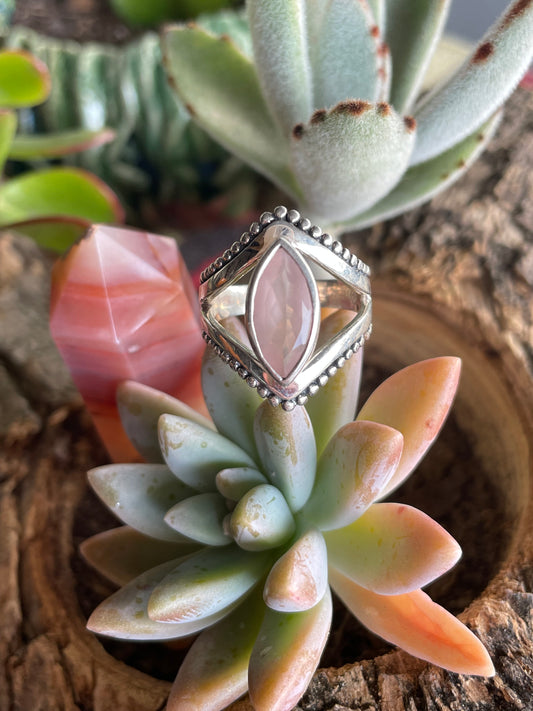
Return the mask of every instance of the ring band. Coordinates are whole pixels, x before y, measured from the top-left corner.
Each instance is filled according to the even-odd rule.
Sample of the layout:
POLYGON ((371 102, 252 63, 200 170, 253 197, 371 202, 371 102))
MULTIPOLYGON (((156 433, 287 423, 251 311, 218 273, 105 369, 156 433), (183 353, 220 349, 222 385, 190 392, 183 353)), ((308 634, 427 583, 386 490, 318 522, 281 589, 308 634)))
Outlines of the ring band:
POLYGON ((227 250, 202 273, 199 292, 204 338, 223 360, 273 405, 280 405, 286 410, 302 405, 360 348, 371 333, 372 308, 369 267, 341 244, 297 212, 281 206, 270 212, 266 212, 227 250), (331 309, 345 309, 354 312, 354 318, 334 336, 318 347, 321 316, 323 307, 331 309), (242 340, 224 326, 224 319, 237 316, 243 323, 245 336, 242 340))

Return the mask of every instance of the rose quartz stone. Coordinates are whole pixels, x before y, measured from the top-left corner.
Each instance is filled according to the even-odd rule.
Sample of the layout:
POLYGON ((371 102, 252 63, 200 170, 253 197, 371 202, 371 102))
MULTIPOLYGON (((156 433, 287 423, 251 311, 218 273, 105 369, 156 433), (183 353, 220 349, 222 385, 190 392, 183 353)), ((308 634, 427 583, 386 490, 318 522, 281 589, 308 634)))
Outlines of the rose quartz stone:
POLYGON ((256 342, 269 369, 282 378, 287 378, 300 363, 312 334, 313 322, 313 305, 311 292, 305 276, 297 262, 286 249, 280 246, 274 253, 262 271, 255 286, 255 293, 251 317, 256 336, 256 342))
POLYGON ((50 325, 52 335, 93 418, 100 435, 113 459, 123 461, 139 458, 121 428, 115 403, 116 384, 126 379, 132 379, 166 392, 205 412, 200 382, 199 368, 204 346, 201 334, 194 288, 174 239, 126 229, 95 224, 84 239, 57 263, 53 271, 50 325))

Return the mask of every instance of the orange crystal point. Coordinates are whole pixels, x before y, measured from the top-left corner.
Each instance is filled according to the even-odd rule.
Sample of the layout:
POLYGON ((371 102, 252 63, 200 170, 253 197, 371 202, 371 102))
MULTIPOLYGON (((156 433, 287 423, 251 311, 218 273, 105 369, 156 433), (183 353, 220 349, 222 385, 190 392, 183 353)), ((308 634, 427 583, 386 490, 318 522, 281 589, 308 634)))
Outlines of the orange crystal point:
POLYGON ((118 383, 126 379, 132 379, 163 391, 182 400, 196 409, 205 412, 200 382, 200 363, 204 347, 199 323, 195 291, 182 257, 173 239, 138 231, 95 224, 83 239, 53 269, 50 326, 52 335, 84 399, 110 455, 114 460, 126 461, 139 458, 121 427, 115 403, 115 394, 118 383))

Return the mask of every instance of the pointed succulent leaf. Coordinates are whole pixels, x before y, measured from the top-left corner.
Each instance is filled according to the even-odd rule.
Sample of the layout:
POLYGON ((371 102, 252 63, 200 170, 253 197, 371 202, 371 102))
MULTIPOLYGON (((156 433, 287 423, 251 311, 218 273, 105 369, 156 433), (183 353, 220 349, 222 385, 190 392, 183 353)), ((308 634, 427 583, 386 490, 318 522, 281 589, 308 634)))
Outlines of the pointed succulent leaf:
POLYGON ((295 124, 309 119, 313 110, 313 90, 309 40, 306 23, 306 0, 276 0, 266 3, 261 0, 249 0, 247 7, 252 38, 255 63, 263 95, 268 98, 269 107, 284 133, 288 135, 295 124))
POLYGON ((461 554, 460 546, 443 528, 424 513, 412 507, 393 503, 374 504, 356 521, 348 526, 325 534, 330 563, 335 568, 365 588, 384 595, 399 595, 425 586, 455 565, 461 554))
MULTIPOLYGON (((261 403, 261 399, 257 392, 253 389, 225 364, 211 348, 205 350, 202 366, 202 386, 207 407, 219 432, 241 446, 254 460, 258 460, 258 456, 253 433, 253 423, 254 413, 261 403)), ((236 319, 225 319, 223 325, 233 336, 246 344, 247 336, 243 325, 236 319)))
POLYGON ((224 610, 199 620, 192 620, 175 624, 152 621, 147 614, 147 604, 153 590, 163 577, 177 565, 178 561, 170 561, 145 572, 105 600, 97 607, 90 617, 87 624, 88 629, 96 633, 118 639, 137 641, 175 639, 192 635, 221 619, 228 612, 224 610))
POLYGON ((410 110, 419 93, 421 84, 431 58, 443 31, 451 2, 451 0, 386 0, 386 24, 387 28, 386 39, 391 51, 394 72, 390 100, 399 113, 406 113, 410 110))
POLYGON ((303 534, 274 565, 271 570, 266 581, 263 594, 265 602, 271 609, 286 613, 298 612, 309 609, 318 603, 325 595, 328 583, 328 554, 324 538, 318 530, 312 529, 303 534))
POLYGON ((281 407, 273 408, 267 400, 257 410, 254 421, 254 434, 262 465, 262 469, 272 484, 282 492, 291 510, 295 512, 302 508, 308 498, 313 486, 316 467, 316 447, 312 424, 308 414, 304 408, 298 408, 291 412, 284 411, 281 407))
POLYGON ((303 612, 283 613, 267 609, 251 656, 249 668, 249 692, 254 711, 286 711, 296 704, 305 691, 317 667, 329 633, 332 615, 331 593, 328 589, 322 600, 312 608, 303 612))
POLYGON ((461 359, 453 357, 440 357, 419 362, 409 366, 393 374, 374 391, 361 410, 357 419, 383 423, 400 431, 405 439, 401 460, 396 471, 380 493, 381 499, 401 484, 417 465, 433 442, 445 421, 453 401, 458 384, 461 366, 461 359))
POLYGON ((130 440, 142 456, 150 462, 164 462, 159 444, 158 435, 158 425, 159 417, 163 414, 179 415, 206 428, 213 428, 213 424, 207 419, 181 401, 155 389, 134 381, 123 381, 117 388, 117 404, 122 424, 130 440))
POLYGON ((227 37, 215 37, 196 27, 171 27, 163 34, 163 47, 166 67, 171 80, 183 102, 199 125, 216 140, 237 156, 264 174, 293 196, 295 192, 292 177, 286 163, 286 140, 272 118, 263 98, 254 66, 249 58, 245 57, 227 37))
POLYGON ((11 159, 20 160, 31 160, 58 157, 82 151, 103 145, 113 140, 115 136, 115 132, 107 127, 97 130, 78 129, 56 133, 49 133, 42 135, 20 135, 15 138, 10 148, 9 155, 11 159))
POLYGON ((254 462, 241 448, 217 432, 177 415, 165 415, 160 416, 159 423, 159 438, 162 453, 168 466, 175 476, 185 483, 201 492, 216 491, 215 478, 218 471, 231 466, 253 466, 254 462))
POLYGON ((396 470, 401 457, 403 440, 402 435, 395 429, 372 422, 350 422, 343 427, 332 437, 319 461, 316 480, 311 496, 302 514, 308 524, 312 524, 323 530, 336 529, 351 523, 364 513, 377 497, 396 470))
POLYGON ((0 107, 18 108, 29 107, 42 103, 47 97, 51 88, 51 79, 46 65, 38 58, 25 51, 19 50, 2 50, 0 54, 0 107))
MULTIPOLYGON (((306 408, 311 419, 315 436, 317 452, 319 457, 333 435, 344 425, 354 419, 358 400, 363 354, 363 349, 361 348, 307 403, 306 408)), ((342 310, 337 310, 322 321, 317 346, 317 350, 345 327, 355 316, 353 312, 342 310)))
POLYGON ((222 470, 216 474, 216 487, 222 496, 233 501, 237 501, 243 497, 249 490, 261 484, 266 484, 269 482, 260 471, 249 467, 241 467, 239 468, 230 468, 222 470))
POLYGON ((0 175, 2 171, 17 127, 17 118, 15 112, 0 109, 0 175))
POLYGON ((261 551, 276 547, 287 541, 294 532, 295 528, 295 523, 289 507, 280 490, 269 484, 263 484, 255 487, 246 493, 239 502, 231 515, 229 526, 231 534, 238 545, 242 548, 249 551, 261 551))
POLYGON ((270 558, 267 553, 250 553, 234 545, 217 548, 206 548, 194 554, 168 572, 152 592, 148 605, 148 614, 151 619, 161 622, 186 622, 203 619, 229 608, 248 593, 264 574, 270 558))
POLYGON ((203 631, 194 643, 182 664, 172 688, 166 707, 168 711, 220 711, 246 692, 248 687, 248 666, 251 653, 264 616, 265 608, 259 591, 252 593, 243 604, 214 626, 203 631))
POLYGON ((360 229, 395 216, 424 203, 440 192, 446 189, 463 175, 478 158, 492 138, 501 120, 501 111, 497 111, 494 116, 473 134, 443 153, 428 161, 412 167, 408 170, 395 188, 386 196, 367 211, 342 225, 342 229, 360 229))
POLYGON ((164 464, 110 464, 93 469, 88 472, 89 482, 96 493, 120 520, 146 535, 166 541, 184 541, 185 539, 164 522, 164 515, 170 506, 195 492, 177 479, 164 464))
POLYGON ((228 545, 232 540, 223 531, 223 521, 228 512, 224 499, 217 493, 209 492, 196 495, 177 503, 167 513, 164 520, 170 526, 186 537, 205 545, 216 546, 228 545))
POLYGON ((375 105, 359 100, 352 100, 339 104, 329 112, 317 110, 309 124, 295 126, 291 140, 291 151, 294 170, 304 192, 307 205, 310 212, 327 220, 346 219, 374 204, 392 189, 406 170, 413 145, 415 134, 415 122, 411 119, 403 119, 388 104, 382 103, 375 105))
POLYGON ((174 542, 158 540, 144 535, 129 526, 121 526, 95 535, 84 541, 80 546, 80 551, 87 562, 101 574, 117 585, 123 586, 149 569, 170 560, 174 560, 191 553, 197 550, 198 546, 191 542, 174 542))
POLYGON ((333 569, 330 572, 330 582, 335 591, 348 608, 367 628, 387 641, 400 647, 415 656, 454 672, 463 674, 487 676, 494 676, 494 667, 486 649, 477 637, 453 615, 431 600, 427 594, 419 590, 401 595, 381 596, 357 585, 344 575, 333 569))
POLYGON ((444 85, 437 87, 421 100, 415 111, 418 128, 416 144, 411 159, 413 165, 426 161, 451 147, 476 130, 503 104, 528 68, 533 54, 533 3, 516 0, 488 32, 472 55, 444 85))

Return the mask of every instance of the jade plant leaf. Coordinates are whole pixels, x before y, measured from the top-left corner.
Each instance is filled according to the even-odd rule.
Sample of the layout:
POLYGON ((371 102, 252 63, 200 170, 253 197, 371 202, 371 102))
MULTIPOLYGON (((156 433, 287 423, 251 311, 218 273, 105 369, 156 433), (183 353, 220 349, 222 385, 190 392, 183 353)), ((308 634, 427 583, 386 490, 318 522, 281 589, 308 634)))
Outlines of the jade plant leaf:
POLYGON ((289 507, 281 492, 275 487, 269 484, 255 486, 240 499, 231 516, 229 527, 232 536, 241 548, 251 551, 261 551, 277 547, 287 541, 295 530, 295 523, 289 507))
POLYGON ((359 413, 357 419, 383 423, 402 432, 404 440, 403 453, 399 464, 394 474, 381 492, 381 498, 397 488, 419 462, 436 437, 446 418, 453 401, 458 384, 461 366, 460 359, 452 357, 443 357, 426 360, 416 363, 395 373, 380 385, 371 395, 359 413))
POLYGON ((457 673, 475 675, 494 676, 494 667, 486 649, 477 637, 455 617, 430 599, 428 595, 419 590, 401 595, 378 595, 357 585, 333 568, 330 572, 330 581, 335 591, 351 612, 369 629, 389 642, 398 646, 415 656, 457 673))
POLYGON ((79 129, 57 133, 49 133, 42 135, 18 135, 13 139, 9 152, 9 158, 17 160, 29 160, 50 158, 62 156, 100 146, 112 141, 115 136, 115 132, 107 127, 97 130, 79 129))
POLYGON ((331 439, 319 460, 315 484, 310 498, 302 515, 307 522, 325 530, 336 529, 351 523, 364 513, 384 488, 396 470, 402 453, 403 438, 398 430, 372 422, 359 421, 349 423, 340 429, 331 439))
POLYGON ((17 127, 17 118, 15 112, 0 109, 0 173, 2 172, 5 161, 8 155, 11 143, 17 127))
POLYGON ((426 161, 445 150, 472 133, 488 119, 509 96, 528 68, 533 52, 533 5, 522 0, 516 0, 488 32, 471 56, 445 85, 437 87, 421 100, 414 110, 418 126, 416 145, 411 160, 413 165, 426 161))
POLYGON ((182 417, 164 414, 159 418, 159 439, 162 452, 168 467, 180 480, 201 492, 216 491, 215 477, 218 471, 229 467, 254 466, 253 460, 237 445, 217 432, 182 417))
POLYGON ((261 404, 256 413, 254 421, 254 430, 257 447, 263 466, 263 471, 269 479, 283 494, 287 503, 293 512, 298 511, 305 504, 313 487, 316 464, 316 448, 312 424, 308 414, 304 408, 298 408, 291 412, 286 412, 280 407, 274 408, 267 400, 261 404))
POLYGON ((22 50, 2 50, 0 54, 0 107, 20 108, 33 106, 42 103, 47 97, 51 88, 50 76, 47 68, 41 60, 22 50))
POLYGON ((343 220, 369 207, 389 192, 400 179, 407 168, 415 137, 414 122, 402 119, 389 104, 382 103, 374 105, 364 101, 354 100, 341 103, 328 112, 320 111, 315 113, 308 124, 300 124, 294 129, 291 141, 291 152, 294 171, 304 191, 311 212, 326 220, 343 220), (326 183, 329 190, 323 190, 326 183))
POLYGON ((89 480, 93 489, 106 505, 124 522, 146 535, 168 541, 184 541, 184 538, 164 522, 164 517, 169 508, 177 502, 189 496, 195 492, 176 478, 164 464, 109 464, 88 471, 89 480))
POLYGON ((454 566, 460 557, 461 550, 458 544, 443 528, 424 513, 412 507, 393 503, 382 503, 373 505, 351 525, 325 534, 331 566, 369 590, 384 595, 396 595, 412 591, 426 585, 454 566))
POLYGON ((317 666, 326 642, 330 627, 332 614, 331 596, 328 588, 322 600, 312 608, 303 612, 283 613, 268 609, 267 610, 251 655, 249 669, 249 688, 250 698, 255 711, 284 711, 293 707, 298 701, 307 687, 317 666))
POLYGON ((165 516, 165 522, 174 529, 183 535, 201 544, 214 546, 227 545, 232 539, 223 532, 223 520, 228 513, 228 509, 221 495, 213 492, 208 492, 192 496, 174 505, 165 516))

